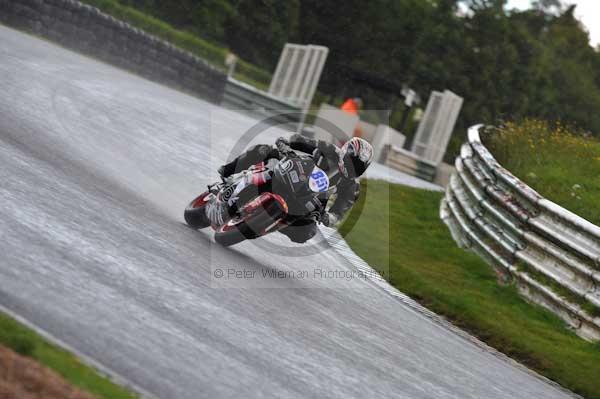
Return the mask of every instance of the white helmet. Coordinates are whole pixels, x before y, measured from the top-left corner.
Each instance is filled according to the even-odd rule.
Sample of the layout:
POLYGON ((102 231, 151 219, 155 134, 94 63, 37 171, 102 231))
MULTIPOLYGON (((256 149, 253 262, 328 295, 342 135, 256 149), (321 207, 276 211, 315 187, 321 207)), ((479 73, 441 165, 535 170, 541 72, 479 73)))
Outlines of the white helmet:
POLYGON ((355 178, 361 176, 372 162, 373 154, 373 147, 365 140, 358 137, 353 137, 344 144, 341 148, 339 168, 344 176, 350 178, 355 178))

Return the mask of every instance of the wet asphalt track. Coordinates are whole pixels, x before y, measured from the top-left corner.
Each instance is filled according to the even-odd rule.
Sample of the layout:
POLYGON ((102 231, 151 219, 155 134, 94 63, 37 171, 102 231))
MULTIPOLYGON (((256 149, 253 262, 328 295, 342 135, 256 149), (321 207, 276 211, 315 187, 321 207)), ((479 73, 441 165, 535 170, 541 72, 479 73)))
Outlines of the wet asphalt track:
MULTIPOLYGON (((302 256, 304 248, 292 247, 283 237, 271 237, 263 241, 291 248, 269 254, 264 247, 246 243, 229 250, 217 246, 209 233, 193 231, 182 224, 181 212, 186 203, 214 178, 214 166, 225 159, 241 134, 255 122, 249 118, 155 84, 51 44, 0 26, 0 303, 91 358, 161 398, 514 398, 565 398, 567 394, 462 339, 402 305, 380 289, 361 279, 301 278, 226 280, 213 278, 216 268, 257 271, 352 270, 330 249, 302 256), (246 288, 222 288, 243 284, 246 288)), ((262 141, 275 137, 279 132, 267 132, 262 141)))

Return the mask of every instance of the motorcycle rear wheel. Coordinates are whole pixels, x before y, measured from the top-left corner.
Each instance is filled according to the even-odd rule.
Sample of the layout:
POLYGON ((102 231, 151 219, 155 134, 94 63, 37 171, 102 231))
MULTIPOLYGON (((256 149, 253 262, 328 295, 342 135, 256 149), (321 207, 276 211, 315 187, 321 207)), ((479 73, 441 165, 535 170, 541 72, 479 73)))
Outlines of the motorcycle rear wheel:
POLYGON ((248 239, 253 239, 262 236, 266 234, 265 230, 279 219, 283 213, 278 203, 274 202, 270 202, 264 208, 257 210, 243 218, 234 218, 230 220, 224 225, 219 227, 215 233, 215 241, 224 246, 229 246, 234 245, 248 239))

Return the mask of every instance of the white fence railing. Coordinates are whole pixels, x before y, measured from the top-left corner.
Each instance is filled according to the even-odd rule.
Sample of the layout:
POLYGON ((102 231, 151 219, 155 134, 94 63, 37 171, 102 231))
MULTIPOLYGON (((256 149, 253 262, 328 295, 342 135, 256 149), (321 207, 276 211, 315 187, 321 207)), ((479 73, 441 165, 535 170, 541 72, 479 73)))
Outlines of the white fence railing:
POLYGON ((501 278, 516 281, 520 293, 530 300, 547 308, 563 319, 582 338, 593 341, 600 340, 600 228, 543 197, 501 166, 481 142, 479 134, 482 124, 469 129, 468 142, 463 145, 460 155, 456 160, 456 172, 452 177, 441 205, 440 216, 448 226, 455 241, 462 247, 474 251, 495 268, 501 278))

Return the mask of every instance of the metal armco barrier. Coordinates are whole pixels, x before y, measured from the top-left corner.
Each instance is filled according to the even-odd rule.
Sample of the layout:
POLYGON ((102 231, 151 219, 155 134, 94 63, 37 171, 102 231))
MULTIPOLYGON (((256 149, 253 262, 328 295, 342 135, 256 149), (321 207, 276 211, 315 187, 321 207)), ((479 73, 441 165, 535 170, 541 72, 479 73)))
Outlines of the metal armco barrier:
POLYGON ((426 160, 418 158, 417 156, 410 152, 405 150, 391 147, 387 153, 385 163, 389 166, 407 174, 414 176, 426 181, 432 182, 435 180, 437 169, 436 165, 426 160))
POLYGON ((231 78, 229 78, 226 83, 221 105, 230 109, 248 111, 255 116, 263 118, 271 118, 282 124, 288 124, 295 129, 300 121, 300 116, 303 111, 302 109, 282 99, 276 97, 249 85, 231 78))
POLYGON ((440 209, 441 219, 447 224, 455 241, 463 248, 473 250, 494 267, 502 278, 515 280, 520 293, 528 299, 552 311, 565 321, 580 337, 592 341, 600 340, 600 228, 543 197, 501 166, 481 142, 479 134, 482 124, 469 129, 467 142, 462 146, 460 155, 456 160, 456 173, 452 176, 440 209))

